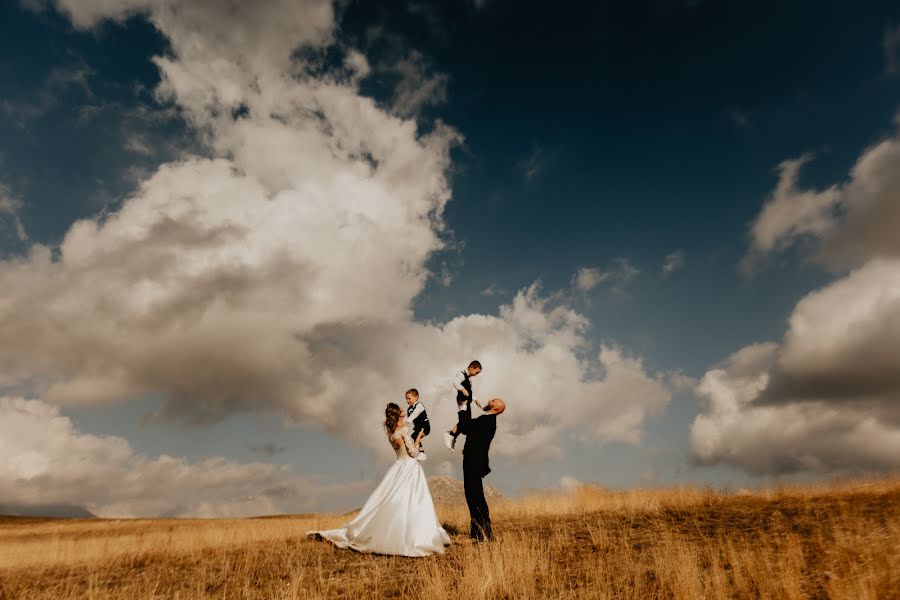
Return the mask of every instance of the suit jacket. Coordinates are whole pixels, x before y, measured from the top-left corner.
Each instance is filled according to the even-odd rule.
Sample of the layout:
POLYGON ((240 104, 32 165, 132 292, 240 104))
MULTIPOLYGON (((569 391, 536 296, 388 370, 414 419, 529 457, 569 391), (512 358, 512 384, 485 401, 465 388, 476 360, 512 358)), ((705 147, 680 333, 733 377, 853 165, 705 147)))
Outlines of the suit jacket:
POLYGON ((471 419, 471 412, 460 412, 459 418, 458 431, 467 436, 463 452, 463 466, 464 472, 471 472, 483 477, 490 473, 489 460, 489 448, 496 431, 496 421, 497 415, 491 414, 484 414, 475 419, 471 419))

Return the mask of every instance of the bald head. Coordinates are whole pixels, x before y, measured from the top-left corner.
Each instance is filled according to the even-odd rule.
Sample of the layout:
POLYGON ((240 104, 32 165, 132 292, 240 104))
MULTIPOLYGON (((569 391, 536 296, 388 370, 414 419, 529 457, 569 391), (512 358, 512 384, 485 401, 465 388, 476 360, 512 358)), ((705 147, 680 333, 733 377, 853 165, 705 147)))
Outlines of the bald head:
POLYGON ((504 412, 506 408, 506 404, 502 399, 498 398, 494 398, 488 402, 487 407, 489 413, 494 414, 500 414, 504 412))

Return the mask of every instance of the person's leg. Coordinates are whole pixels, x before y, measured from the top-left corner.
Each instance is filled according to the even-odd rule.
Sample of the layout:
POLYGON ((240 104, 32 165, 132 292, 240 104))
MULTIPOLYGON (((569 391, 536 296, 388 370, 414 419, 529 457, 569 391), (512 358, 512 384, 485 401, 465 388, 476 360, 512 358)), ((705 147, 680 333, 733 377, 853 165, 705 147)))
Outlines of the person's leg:
POLYGON ((481 488, 481 477, 465 469, 464 466, 464 486, 465 496, 470 514, 470 537, 477 540, 483 539, 484 533, 479 522, 479 516, 481 508, 479 501, 479 496, 483 496, 483 491, 481 488))
POLYGON ((471 415, 470 403, 466 403, 465 405, 458 404, 458 419, 456 424, 448 431, 444 434, 445 444, 449 450, 455 450, 455 444, 457 439, 460 434, 458 431, 458 424, 460 420, 459 414, 468 411, 471 415))
POLYGON ((487 504, 483 489, 483 479, 479 477, 478 484, 477 511, 477 524, 480 532, 484 539, 492 540, 492 530, 489 512, 489 508, 487 504))
POLYGON ((480 525, 487 540, 491 540, 493 539, 491 518, 490 518, 489 507, 483 492, 483 480, 481 483, 481 509, 480 514, 481 520, 480 525))
POLYGON ((458 424, 461 420, 460 415, 462 413, 467 413, 471 418, 471 401, 469 401, 464 404, 458 404, 458 418, 457 422, 451 430, 451 432, 455 438, 459 436, 458 428, 458 424))
POLYGON ((464 479, 464 485, 466 493, 466 497, 470 508, 471 523, 470 528, 470 536, 474 539, 481 541, 492 538, 492 533, 488 507, 484 496, 483 485, 483 481, 481 475, 471 474, 464 479))

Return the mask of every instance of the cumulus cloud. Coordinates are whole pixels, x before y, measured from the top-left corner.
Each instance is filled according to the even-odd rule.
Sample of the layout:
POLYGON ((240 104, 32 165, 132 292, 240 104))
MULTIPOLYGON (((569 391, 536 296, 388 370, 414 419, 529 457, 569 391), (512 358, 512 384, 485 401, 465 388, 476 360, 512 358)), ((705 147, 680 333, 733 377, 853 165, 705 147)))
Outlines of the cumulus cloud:
POLYGON ((770 343, 748 346, 729 358, 724 365, 707 371, 695 390, 706 406, 691 425, 690 440, 693 457, 698 464, 730 464, 755 475, 784 474, 805 471, 824 473, 895 469, 900 465, 900 422, 882 417, 866 403, 836 404, 813 399, 801 402, 789 402, 778 405, 762 404, 757 401, 770 383, 777 360, 778 345, 770 343))
MULTIPOLYGON (((476 357, 486 366, 477 383, 482 396, 502 395, 508 402, 495 452, 525 459, 559 455, 562 433, 572 429, 591 441, 638 443, 646 418, 661 412, 670 399, 668 375, 649 373, 639 358, 608 342, 595 349, 587 338, 588 321, 557 295, 544 295, 536 285, 522 289, 495 315, 465 315, 444 323, 416 323, 410 308, 430 276, 427 260, 444 246, 443 210, 449 199, 450 148, 461 140, 457 132, 439 122, 420 135, 416 121, 379 107, 356 87, 367 63, 351 53, 338 70, 322 72, 320 52, 334 42, 332 4, 318 0, 236 4, 217 0, 181 3, 170 0, 61 0, 56 4, 80 28, 141 13, 171 41, 171 54, 155 58, 162 79, 156 94, 172 102, 207 145, 210 156, 188 156, 160 167, 147 177, 117 211, 73 223, 57 249, 35 244, 26 256, 0 263, 0 384, 10 390, 26 390, 52 405, 105 404, 152 392, 166 399, 158 417, 199 424, 215 422, 236 411, 274 412, 291 422, 312 423, 364 446, 385 448, 380 422, 385 401, 401 399, 408 386, 419 387, 434 422, 453 423, 452 374, 476 357)), ((623 259, 613 266, 620 281, 629 281, 638 271, 623 259)))
POLYGON ((750 346, 733 355, 724 365, 709 370, 695 389, 706 405, 691 427, 691 440, 694 457, 703 464, 726 462, 756 473, 779 473, 805 470, 838 471, 897 468, 900 461, 900 353, 900 261, 900 137, 895 135, 863 151, 846 182, 820 191, 796 188, 798 170, 810 157, 783 163, 781 181, 762 211, 751 232, 755 252, 762 254, 783 248, 806 236, 817 244, 815 259, 832 268, 853 268, 846 275, 800 299, 792 313, 782 342, 750 346))
POLYGON ((812 470, 817 472, 900 468, 900 355, 895 351, 900 345, 900 259, 874 259, 848 275, 804 297, 794 309, 783 342, 748 346, 731 357, 723 366, 709 370, 696 387, 697 395, 705 400, 705 408, 692 424, 691 441, 694 457, 702 464, 727 462, 757 474, 812 470))
POLYGON ((895 257, 900 256, 900 171, 900 134, 896 134, 866 149, 857 160, 851 171, 847 182, 820 190, 806 190, 798 188, 797 183, 801 167, 812 159, 811 154, 780 164, 780 178, 775 190, 751 227, 751 251, 744 260, 744 267, 751 267, 767 254, 783 249, 804 239, 812 240, 816 244, 815 260, 831 268, 840 269, 857 266, 872 257, 895 257))
POLYGON ((779 179, 778 184, 751 227, 751 244, 754 252, 763 255, 783 248, 805 236, 821 236, 833 228, 836 222, 835 210, 840 200, 840 193, 836 185, 822 191, 799 190, 797 184, 801 167, 813 159, 812 155, 807 154, 797 159, 783 161, 779 166, 779 179))
POLYGON ((0 369, 9 376, 38 381, 49 401, 103 403, 154 388, 169 394, 168 414, 199 422, 217 420, 232 410, 273 407, 300 419, 328 411, 321 396, 332 373, 310 361, 310 348, 325 331, 341 323, 409 321, 409 304, 426 280, 425 259, 440 246, 440 213, 450 194, 445 177, 449 147, 459 136, 441 125, 425 137, 416 136, 416 123, 392 117, 358 94, 353 82, 304 76, 301 58, 290 58, 298 44, 321 45, 330 42, 332 11, 329 2, 286 2, 222 11, 212 2, 59 3, 78 26, 90 26, 104 16, 119 18, 141 9, 172 42, 173 55, 156 59, 163 78, 158 92, 175 100, 195 127, 206 134, 217 158, 190 157, 162 167, 114 214, 73 224, 54 257, 51 249, 35 245, 27 259, 0 263, 0 336, 7 340, 36 335, 23 353, 1 352, 0 369), (36 297, 58 297, 57 305, 26 307, 36 297), (231 116, 241 106, 247 110, 242 118, 231 116), (63 343, 54 351, 51 336, 63 343))
POLYGON ((896 134, 867 149, 859 158, 851 171, 849 182, 841 186, 843 215, 838 226, 824 236, 818 259, 825 264, 839 268, 858 265, 872 257, 900 258, 900 238, 897 234, 900 229, 900 135, 896 134))
POLYGON ((873 259, 847 276, 804 297, 794 309, 778 358, 779 374, 768 397, 774 402, 790 399, 816 398, 834 402, 869 401, 883 402, 886 410, 900 399, 900 342, 900 260, 873 259))
POLYGON ((287 468, 263 463, 239 463, 216 457, 195 461, 164 455, 153 458, 136 453, 124 439, 112 436, 97 436, 81 432, 56 408, 41 401, 12 397, 0 397, 0 465, 0 504, 27 505, 61 503, 79 505, 102 517, 144 517, 159 516, 232 517, 303 512, 327 507, 329 502, 337 502, 343 510, 370 487, 371 482, 363 481, 347 484, 331 483, 318 476, 299 477, 287 468))

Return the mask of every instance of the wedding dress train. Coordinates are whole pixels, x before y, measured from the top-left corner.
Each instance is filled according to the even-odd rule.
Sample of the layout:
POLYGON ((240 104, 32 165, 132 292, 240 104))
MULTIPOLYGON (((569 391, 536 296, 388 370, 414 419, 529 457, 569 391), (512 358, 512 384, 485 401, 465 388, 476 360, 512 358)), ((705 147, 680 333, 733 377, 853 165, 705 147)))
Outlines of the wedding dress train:
POLYGON ((418 453, 407 429, 402 427, 389 437, 398 457, 365 503, 357 516, 349 523, 338 529, 314 532, 338 546, 363 552, 414 557, 420 557, 443 552, 451 540, 438 521, 425 475, 420 464, 415 458, 418 453))

